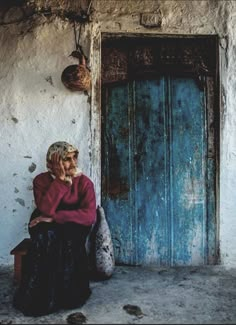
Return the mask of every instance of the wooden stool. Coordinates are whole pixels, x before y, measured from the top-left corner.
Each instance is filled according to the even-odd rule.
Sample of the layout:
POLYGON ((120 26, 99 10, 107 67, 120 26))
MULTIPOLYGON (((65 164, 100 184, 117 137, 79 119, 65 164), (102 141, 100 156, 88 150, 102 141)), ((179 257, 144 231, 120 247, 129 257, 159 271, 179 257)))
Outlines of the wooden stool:
POLYGON ((13 249, 11 250, 10 254, 13 255, 14 255, 14 281, 18 284, 20 284, 22 275, 22 271, 24 263, 25 256, 27 253, 31 243, 31 239, 29 238, 25 238, 13 249))

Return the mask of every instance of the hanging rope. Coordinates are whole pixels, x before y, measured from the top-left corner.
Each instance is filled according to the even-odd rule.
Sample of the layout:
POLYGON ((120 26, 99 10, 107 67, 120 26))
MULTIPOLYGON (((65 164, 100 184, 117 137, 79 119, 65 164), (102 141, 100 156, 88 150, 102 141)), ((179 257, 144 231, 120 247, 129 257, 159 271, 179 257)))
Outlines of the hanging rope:
POLYGON ((83 15, 80 23, 78 35, 77 36, 76 23, 74 20, 74 32, 75 46, 76 50, 71 53, 71 56, 78 58, 81 61, 85 56, 81 45, 80 44, 80 40, 82 28, 89 19, 90 11, 92 3, 92 0, 90 0, 90 2, 86 13, 83 15))
POLYGON ((74 31, 75 43, 76 51, 81 51, 80 40, 81 32, 82 28, 82 24, 80 24, 79 28, 79 32, 77 36, 76 24, 74 20, 74 31))
POLYGON ((90 9, 92 4, 92 0, 90 0, 90 1, 87 12, 87 16, 89 17, 90 13, 90 9))

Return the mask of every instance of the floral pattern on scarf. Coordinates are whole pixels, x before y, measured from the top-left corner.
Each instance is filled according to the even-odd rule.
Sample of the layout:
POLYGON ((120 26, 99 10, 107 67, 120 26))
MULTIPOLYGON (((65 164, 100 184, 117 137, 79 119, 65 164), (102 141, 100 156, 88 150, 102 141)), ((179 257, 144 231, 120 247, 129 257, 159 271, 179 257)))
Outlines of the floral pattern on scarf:
MULTIPOLYGON (((47 168, 53 177, 55 177, 55 175, 53 175, 52 171, 49 166, 49 164, 51 160, 51 158, 54 153, 58 153, 61 158, 64 159, 65 159, 68 153, 75 152, 79 154, 79 150, 74 146, 64 141, 59 141, 54 143, 49 147, 46 157, 47 164, 47 168)), ((72 177, 70 176, 66 176, 64 180, 70 184, 72 184, 72 177)), ((80 175, 82 172, 78 167, 74 176, 74 177, 80 175)))

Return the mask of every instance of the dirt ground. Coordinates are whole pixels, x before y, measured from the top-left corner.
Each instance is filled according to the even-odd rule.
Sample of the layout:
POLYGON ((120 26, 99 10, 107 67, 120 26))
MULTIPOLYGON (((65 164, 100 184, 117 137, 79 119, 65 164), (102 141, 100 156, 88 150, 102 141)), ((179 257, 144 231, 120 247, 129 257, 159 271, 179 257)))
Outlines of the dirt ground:
POLYGON ((12 298, 15 287, 13 283, 13 267, 3 266, 0 269, 0 324, 78 324, 82 323, 91 324, 236 324, 236 268, 226 269, 221 266, 189 267, 173 268, 139 267, 132 267, 116 266, 114 273, 108 281, 91 282, 92 295, 83 307, 71 310, 64 310, 44 317, 26 317, 12 307, 12 298), (78 318, 70 320, 68 316, 75 313, 81 313, 86 317, 82 320, 78 318))

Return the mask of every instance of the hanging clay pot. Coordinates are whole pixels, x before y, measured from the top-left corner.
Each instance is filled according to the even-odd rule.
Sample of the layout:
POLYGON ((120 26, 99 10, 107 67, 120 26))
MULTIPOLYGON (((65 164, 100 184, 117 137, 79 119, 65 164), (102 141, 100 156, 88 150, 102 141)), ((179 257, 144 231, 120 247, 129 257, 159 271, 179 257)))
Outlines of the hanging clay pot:
POLYGON ((61 79, 66 88, 67 88, 73 91, 88 91, 90 88, 91 83, 91 79, 90 72, 86 66, 86 64, 84 56, 82 56, 80 64, 70 65, 64 69, 63 73, 62 71, 61 79))

